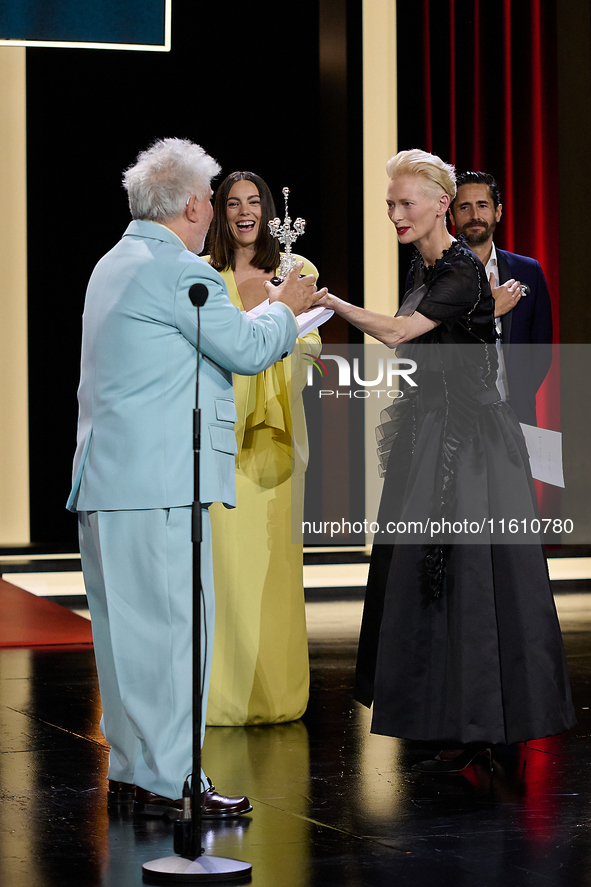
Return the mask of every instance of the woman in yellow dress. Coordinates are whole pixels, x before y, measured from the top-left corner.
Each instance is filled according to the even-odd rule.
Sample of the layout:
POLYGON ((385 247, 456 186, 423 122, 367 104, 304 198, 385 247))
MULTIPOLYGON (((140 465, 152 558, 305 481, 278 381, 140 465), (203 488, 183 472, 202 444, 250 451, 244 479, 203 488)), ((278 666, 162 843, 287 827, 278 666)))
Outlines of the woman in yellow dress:
MULTIPOLYGON (((236 426, 238 453, 236 457, 237 508, 229 510, 215 503, 211 508, 216 606, 215 637, 207 716, 208 725, 269 724, 297 720, 306 709, 309 690, 309 670, 303 584, 303 547, 291 540, 292 520, 301 523, 303 516, 303 490, 308 448, 302 396, 308 366, 302 354, 320 355, 321 341, 316 330, 299 339, 294 354, 254 377, 233 376, 238 419, 236 426)), ((280 260, 278 242, 269 233, 268 221, 276 215, 270 189, 260 177, 250 172, 234 172, 223 181, 216 193, 213 222, 208 236, 206 260, 222 274, 233 304, 248 312, 267 298, 263 283, 276 275, 280 260)), ((319 275, 314 265, 304 260, 303 274, 319 275)))

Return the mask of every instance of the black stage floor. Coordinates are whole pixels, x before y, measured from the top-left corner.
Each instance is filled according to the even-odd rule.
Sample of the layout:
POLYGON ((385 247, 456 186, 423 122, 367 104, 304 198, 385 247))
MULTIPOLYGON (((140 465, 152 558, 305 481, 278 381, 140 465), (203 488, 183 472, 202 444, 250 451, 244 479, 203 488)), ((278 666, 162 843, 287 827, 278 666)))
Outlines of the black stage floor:
MULTIPOLYGON (((311 640, 312 692, 309 710, 302 721, 276 727, 209 728, 204 753, 205 767, 222 791, 248 793, 255 807, 251 815, 225 824, 204 824, 204 844, 207 853, 244 859, 253 864, 252 884, 261 887, 473 887, 505 887, 539 885, 581 887, 591 886, 591 613, 588 595, 573 595, 562 620, 579 726, 564 737, 536 742, 496 762, 493 776, 479 763, 458 776, 422 777, 410 771, 410 764, 424 756, 424 750, 401 741, 369 735, 368 713, 350 699, 356 645, 352 631, 316 633, 311 640)), ((92 651, 60 649, 0 650, 0 884, 4 887, 133 887, 142 883, 142 862, 172 854, 172 826, 159 820, 137 820, 130 814, 109 816, 106 807, 106 746, 98 730, 99 702, 92 651)))

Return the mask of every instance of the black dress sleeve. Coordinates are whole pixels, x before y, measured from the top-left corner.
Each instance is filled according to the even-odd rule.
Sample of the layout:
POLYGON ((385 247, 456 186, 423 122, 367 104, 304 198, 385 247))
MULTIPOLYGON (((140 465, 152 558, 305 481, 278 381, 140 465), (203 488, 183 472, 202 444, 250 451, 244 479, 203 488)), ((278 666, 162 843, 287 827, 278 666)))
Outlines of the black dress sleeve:
POLYGON ((483 291, 483 282, 472 259, 464 255, 457 255, 450 260, 442 262, 440 267, 435 266, 430 280, 426 278, 425 282, 428 286, 428 291, 417 307, 417 311, 428 318, 450 326, 470 315, 485 295, 483 291))

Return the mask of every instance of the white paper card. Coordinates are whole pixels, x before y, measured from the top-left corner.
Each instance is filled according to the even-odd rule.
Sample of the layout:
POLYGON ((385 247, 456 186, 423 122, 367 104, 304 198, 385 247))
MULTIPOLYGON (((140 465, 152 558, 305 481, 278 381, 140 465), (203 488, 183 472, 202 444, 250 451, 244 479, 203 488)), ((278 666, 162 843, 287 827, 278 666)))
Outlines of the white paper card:
POLYGON ((565 488, 563 472, 562 447, 562 433, 520 423, 524 436, 530 460, 531 471, 534 478, 549 484, 565 488))
MULTIPOLYGON (((334 311, 321 306, 312 309, 297 316, 299 331, 299 336, 303 336, 312 330, 320 326, 333 316, 334 311)), ((255 318, 265 311, 269 306, 269 300, 267 299, 246 313, 251 320, 255 318)))

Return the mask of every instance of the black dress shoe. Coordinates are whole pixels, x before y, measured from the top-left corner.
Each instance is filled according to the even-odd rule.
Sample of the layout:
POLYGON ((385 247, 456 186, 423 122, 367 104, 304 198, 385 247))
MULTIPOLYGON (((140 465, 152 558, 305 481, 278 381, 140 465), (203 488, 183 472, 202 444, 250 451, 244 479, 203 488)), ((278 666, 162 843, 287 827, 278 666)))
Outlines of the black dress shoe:
MULTIPOLYGON (((202 818, 213 819, 219 819, 232 818, 249 812, 253 809, 247 797, 243 796, 233 797, 225 797, 216 792, 214 787, 210 782, 207 790, 201 794, 202 806, 202 818)), ((173 800, 162 797, 138 787, 135 796, 134 813, 143 816, 157 816, 173 820, 179 818, 182 807, 182 799, 173 800)))
POLYGON ((412 770, 435 775, 443 775, 460 773, 481 756, 487 756, 489 771, 493 772, 491 749, 480 746, 475 747, 466 747, 456 758, 449 760, 441 760, 437 758, 424 761, 417 763, 412 766, 412 770))
POLYGON ((113 807, 133 803, 135 799, 136 789, 136 785, 110 780, 108 782, 107 802, 109 807, 113 807))

